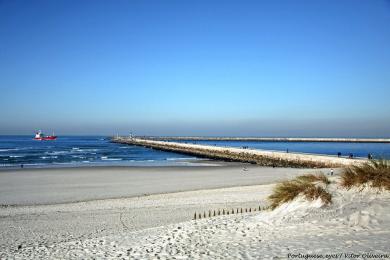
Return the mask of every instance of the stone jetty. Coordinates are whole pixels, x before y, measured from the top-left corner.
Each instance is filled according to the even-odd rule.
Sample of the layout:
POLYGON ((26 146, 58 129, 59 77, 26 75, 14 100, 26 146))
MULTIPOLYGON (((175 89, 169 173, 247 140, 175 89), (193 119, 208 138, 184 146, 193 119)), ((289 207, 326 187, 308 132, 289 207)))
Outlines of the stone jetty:
POLYGON ((176 137, 172 136, 165 137, 163 136, 149 136, 147 137, 141 137, 144 139, 164 141, 186 140, 191 141, 250 141, 273 142, 333 142, 346 143, 344 142, 351 143, 390 143, 390 139, 384 138, 296 138, 274 137, 270 138, 264 137, 212 137, 190 136, 187 137, 183 136, 176 137))
POLYGON ((259 150, 228 147, 223 147, 207 145, 192 144, 175 142, 161 141, 140 138, 130 137, 118 137, 112 137, 112 142, 125 144, 142 146, 159 150, 181 153, 201 157, 229 161, 243 162, 261 165, 261 166, 282 167, 313 168, 332 168, 343 167, 355 164, 359 164, 366 161, 362 159, 351 159, 322 155, 308 154, 290 153, 274 151, 259 150))

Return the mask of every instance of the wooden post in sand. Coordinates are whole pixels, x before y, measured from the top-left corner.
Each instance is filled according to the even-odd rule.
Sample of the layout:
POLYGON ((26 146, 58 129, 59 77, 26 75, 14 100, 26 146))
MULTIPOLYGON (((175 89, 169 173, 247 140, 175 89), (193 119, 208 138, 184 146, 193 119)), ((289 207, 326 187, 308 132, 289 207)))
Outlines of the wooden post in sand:
POLYGON ((201 213, 199 213, 199 219, 201 219, 201 213))
POLYGON ((222 215, 225 215, 225 210, 223 208, 222 215))
POLYGON ((194 214, 194 220, 196 220, 197 214, 196 216, 196 211, 194 214))
POLYGON ((203 217, 206 218, 206 214, 205 211, 203 217))
POLYGON ((211 217, 211 210, 209 210, 209 215, 207 216, 211 217))
POLYGON ((214 210, 213 215, 215 218, 216 215, 216 211, 214 210))
POLYGON ((261 206, 259 206, 259 211, 261 211, 261 206))
POLYGON ((243 209, 241 207, 241 213, 240 211, 241 215, 243 213, 243 209))

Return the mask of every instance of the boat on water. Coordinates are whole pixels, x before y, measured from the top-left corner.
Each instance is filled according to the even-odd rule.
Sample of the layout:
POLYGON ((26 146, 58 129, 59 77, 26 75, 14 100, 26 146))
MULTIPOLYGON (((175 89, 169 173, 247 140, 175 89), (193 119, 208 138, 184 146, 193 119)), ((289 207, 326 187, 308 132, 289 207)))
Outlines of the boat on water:
POLYGON ((58 137, 54 135, 54 132, 53 135, 45 135, 39 130, 35 135, 34 140, 41 140, 45 141, 52 140, 56 140, 57 138, 58 137))

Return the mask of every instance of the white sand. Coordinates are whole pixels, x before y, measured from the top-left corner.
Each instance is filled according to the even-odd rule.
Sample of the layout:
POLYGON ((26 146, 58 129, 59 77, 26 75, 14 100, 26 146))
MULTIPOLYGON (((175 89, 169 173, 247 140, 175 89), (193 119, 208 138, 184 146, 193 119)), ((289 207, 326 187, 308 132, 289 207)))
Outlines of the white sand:
MULTIPOLYGON (((116 199, 52 205, 24 206, 2 208, 0 218, 0 231, 1 235, 0 258, 43 259, 111 258, 152 259, 246 259, 288 259, 289 254, 321 254, 324 258, 328 254, 354 253, 359 254, 390 254, 388 243, 390 239, 390 192, 385 192, 380 194, 376 191, 368 189, 360 193, 356 190, 347 191, 334 184, 328 186, 333 195, 333 204, 326 208, 318 200, 310 203, 300 198, 271 212, 267 211, 210 218, 194 221, 190 220, 195 211, 223 208, 252 207, 264 204, 273 184, 208 190, 192 191, 124 199, 116 199)), ((347 259, 345 256, 336 259, 347 259)))
POLYGON ((0 171, 0 205, 24 205, 43 204, 64 203, 102 199, 129 197, 184 191, 230 187, 246 185, 266 184, 295 176, 308 171, 312 172, 317 170, 282 168, 271 168, 254 166, 246 164, 224 164, 225 166, 168 167, 105 167, 83 168, 35 169, 0 171), (247 171, 243 171, 243 167, 247 167, 247 171))

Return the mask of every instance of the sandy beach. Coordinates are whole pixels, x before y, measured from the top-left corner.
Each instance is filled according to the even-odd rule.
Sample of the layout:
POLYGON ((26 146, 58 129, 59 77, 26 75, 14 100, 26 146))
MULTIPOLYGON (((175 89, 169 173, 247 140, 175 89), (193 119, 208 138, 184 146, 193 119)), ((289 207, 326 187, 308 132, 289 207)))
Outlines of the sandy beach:
MULTIPOLYGON (((246 164, 232 164, 215 162, 215 165, 223 165, 221 166, 172 167, 99 167, 44 169, 21 169, 0 171, 0 205, 24 205, 66 203, 101 199, 120 198, 185 191, 208 189, 271 183, 280 180, 298 175, 308 171, 303 169, 258 167, 246 164)), ((312 172, 317 170, 308 170, 312 172)))
MULTIPOLYGON (((386 241, 390 240, 389 194, 370 190, 364 192, 340 190, 336 184, 329 186, 335 195, 333 205, 324 208, 319 201, 308 202, 299 198, 277 210, 247 213, 193 220, 194 212, 205 212, 226 209, 267 207, 267 198, 276 182, 306 173, 319 172, 314 169, 269 168, 245 165, 247 172, 241 164, 216 167, 140 167, 57 169, 4 171, 0 172, 2 206, 0 210, 0 258, 35 259, 119 258, 144 259, 220 259, 232 258, 253 259, 288 259, 288 254, 294 254, 367 253, 389 253, 386 241)), ((331 178, 334 183, 338 180, 337 174, 331 178)), ((327 175, 327 169, 321 169, 327 175)))
POLYGON ((265 197, 274 182, 308 172, 317 171, 311 169, 269 168, 240 164, 224 165, 226 166, 174 167, 105 167, 83 168, 39 169, 0 171, 0 196, 1 204, 0 215, 1 251, 14 252, 20 245, 24 246, 52 245, 73 239, 88 238, 110 235, 188 221, 192 219, 194 212, 201 212, 212 209, 238 207, 256 207, 265 205, 265 197))

